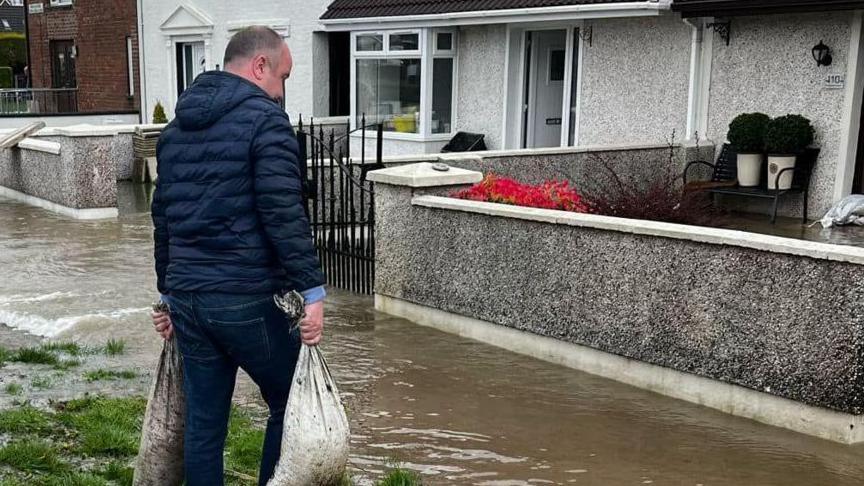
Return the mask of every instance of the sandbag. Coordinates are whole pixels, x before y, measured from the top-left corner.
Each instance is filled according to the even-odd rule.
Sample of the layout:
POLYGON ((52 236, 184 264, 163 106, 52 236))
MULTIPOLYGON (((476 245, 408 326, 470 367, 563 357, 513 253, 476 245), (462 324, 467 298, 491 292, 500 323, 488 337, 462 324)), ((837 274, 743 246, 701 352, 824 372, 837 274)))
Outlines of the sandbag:
POLYGON ((843 199, 832 207, 820 221, 824 229, 834 226, 853 225, 859 225, 864 226, 864 195, 852 195, 843 199))
POLYGON ((147 405, 142 427, 142 433, 137 462, 134 473, 133 486, 180 486, 184 481, 183 444, 185 422, 185 395, 183 389, 182 359, 175 336, 164 342, 147 405))
POLYGON ((285 411, 280 460, 267 486, 327 486, 339 484, 344 474, 348 459, 350 433, 348 420, 335 383, 324 358, 317 346, 311 347, 303 344, 295 370, 294 379, 285 411))

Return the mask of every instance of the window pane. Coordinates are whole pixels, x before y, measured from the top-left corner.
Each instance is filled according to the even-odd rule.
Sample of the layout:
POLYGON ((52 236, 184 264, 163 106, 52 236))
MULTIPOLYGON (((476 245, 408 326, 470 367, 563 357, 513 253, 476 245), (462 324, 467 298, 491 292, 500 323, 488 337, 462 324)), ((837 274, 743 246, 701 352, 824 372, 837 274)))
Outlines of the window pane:
POLYGON ((452 50, 452 33, 438 33, 436 36, 437 40, 436 41, 437 50, 442 51, 447 51, 452 50))
POLYGON ((568 145, 572 146, 575 145, 576 129, 578 87, 577 80, 578 82, 579 47, 580 31, 577 27, 574 32, 573 56, 572 65, 571 83, 570 124, 568 140, 568 145))
POLYGON ((431 123, 432 133, 438 134, 445 133, 451 133, 452 129, 452 105, 453 83, 453 58, 438 58, 433 60, 433 88, 432 111, 432 119, 431 123))
POLYGON ((419 133, 419 119, 421 79, 421 65, 419 59, 358 59, 356 68, 357 116, 357 126, 362 124, 361 116, 365 114, 367 124, 384 123, 384 130, 406 133, 419 133))
POLYGON ((419 50, 419 34, 392 34, 390 37, 389 51, 414 51, 419 50))
POLYGON ((564 81, 565 61, 565 50, 562 49, 550 50, 549 71, 549 81, 564 81))
POLYGON ((379 34, 370 34, 368 35, 358 35, 356 39, 356 51, 383 51, 383 36, 379 34))

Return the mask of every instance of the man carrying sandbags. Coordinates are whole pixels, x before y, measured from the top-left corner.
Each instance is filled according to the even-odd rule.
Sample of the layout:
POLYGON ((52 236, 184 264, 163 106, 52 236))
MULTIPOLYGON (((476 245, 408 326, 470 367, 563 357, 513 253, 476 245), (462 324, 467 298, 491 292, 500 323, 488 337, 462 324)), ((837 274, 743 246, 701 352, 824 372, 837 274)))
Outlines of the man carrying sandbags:
POLYGON ((184 447, 186 485, 223 485, 223 457, 231 400, 238 368, 244 369, 259 387, 270 410, 259 477, 263 486, 271 476, 279 457, 284 414, 301 341, 312 346, 320 341, 323 329, 324 281, 304 209, 298 143, 286 113, 279 107, 292 66, 291 52, 278 34, 265 27, 251 27, 238 32, 227 45, 224 61, 225 70, 202 73, 178 100, 175 119, 164 129, 158 145, 158 181, 152 208, 158 288, 170 305, 170 313, 153 313, 155 329, 167 340, 175 331, 183 362, 183 378, 187 404, 184 447), (300 291, 305 299, 305 317, 296 333, 287 315, 275 305, 273 296, 288 290, 300 291))

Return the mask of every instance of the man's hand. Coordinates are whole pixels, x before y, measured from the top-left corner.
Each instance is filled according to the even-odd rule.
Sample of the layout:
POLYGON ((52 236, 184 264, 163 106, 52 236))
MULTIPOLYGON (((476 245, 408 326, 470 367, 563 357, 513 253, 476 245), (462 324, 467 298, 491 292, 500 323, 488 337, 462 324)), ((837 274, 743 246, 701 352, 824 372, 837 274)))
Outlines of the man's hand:
POLYGON ((306 316, 301 320, 300 325, 301 338, 303 343, 309 346, 315 346, 320 342, 323 335, 323 327, 324 301, 319 301, 305 306, 305 310, 306 316))
POLYGON ((151 312, 151 316, 155 330, 164 340, 170 339, 173 333, 173 325, 172 325, 169 313, 161 312, 151 312))

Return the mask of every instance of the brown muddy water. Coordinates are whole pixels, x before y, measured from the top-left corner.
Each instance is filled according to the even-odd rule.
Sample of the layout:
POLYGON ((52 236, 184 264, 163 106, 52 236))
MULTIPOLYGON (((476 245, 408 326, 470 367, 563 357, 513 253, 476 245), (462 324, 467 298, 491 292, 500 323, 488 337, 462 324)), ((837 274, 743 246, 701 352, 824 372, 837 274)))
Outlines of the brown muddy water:
MULTIPOLYGON (((327 339, 323 345, 345 397, 352 423, 352 467, 361 485, 394 462, 420 472, 428 485, 522 486, 539 484, 616 485, 843 486, 864 484, 864 448, 835 444, 751 422, 429 329, 374 311, 371 298, 331 290, 327 305, 327 339)), ((140 187, 124 185, 120 220, 96 222, 75 221, 0 198, 0 321, 7 324, 0 333, 0 343, 13 344, 36 340, 35 335, 102 345, 108 337, 127 341, 123 366, 145 372, 153 367, 160 345, 147 320, 147 306, 155 297, 147 191, 140 187)), ((90 392, 145 394, 147 377, 124 384, 74 385, 44 392, 69 397, 90 392)), ((237 400, 250 406, 261 405, 250 381, 241 378, 237 400)), ((22 370, 10 364, 0 372, 4 381, 22 370)))

